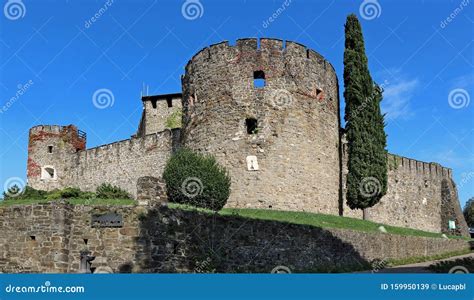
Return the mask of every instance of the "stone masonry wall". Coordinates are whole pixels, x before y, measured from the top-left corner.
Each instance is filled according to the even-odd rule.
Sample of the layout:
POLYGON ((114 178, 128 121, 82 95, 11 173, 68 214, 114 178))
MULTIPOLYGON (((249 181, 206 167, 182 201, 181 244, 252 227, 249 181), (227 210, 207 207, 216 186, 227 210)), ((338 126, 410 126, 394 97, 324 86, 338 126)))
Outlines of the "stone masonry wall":
POLYGON ((167 119, 174 113, 182 109, 181 98, 172 98, 172 107, 168 107, 167 101, 163 100, 155 102, 156 107, 154 107, 152 101, 144 101, 143 103, 144 107, 143 116, 142 115, 144 125, 143 132, 145 135, 163 131, 163 130, 167 129, 166 124, 167 119))
POLYGON ((86 191, 94 191, 96 187, 103 183, 110 183, 128 191, 131 195, 135 197, 137 193, 136 186, 138 178, 145 176, 161 177, 166 163, 172 152, 174 144, 179 137, 179 130, 166 130, 159 133, 144 136, 143 138, 135 138, 78 152, 74 155, 69 157, 67 175, 66 186, 75 186, 86 191))
POLYGON ((28 184, 33 187, 44 190, 50 190, 64 187, 66 183, 66 178, 68 170, 66 163, 70 156, 79 151, 85 149, 86 145, 85 139, 79 137, 77 128, 72 125, 67 126, 45 125, 40 125, 30 129, 29 134, 28 155, 27 168, 28 184), (44 178, 45 166, 54 170, 54 178, 44 178))
MULTIPOLYGON (((448 214, 451 218, 456 220, 456 224, 461 228, 460 232, 467 236, 467 226, 458 208, 457 213, 447 213, 455 210, 459 205, 455 186, 451 185, 449 190, 456 199, 454 201, 448 200, 442 206, 442 181, 452 182, 452 170, 441 166, 436 163, 428 163, 389 154, 388 159, 388 186, 386 195, 382 197, 380 202, 367 210, 369 218, 372 221, 396 226, 413 228, 433 232, 447 232, 448 221, 444 217, 442 221, 442 216, 448 214)), ((352 210, 347 206, 345 197, 346 193, 347 159, 347 144, 343 146, 343 216, 362 218, 362 210, 352 210)))
MULTIPOLYGON (((28 173, 28 184, 35 189, 51 190, 56 188, 77 187, 85 191, 95 191, 96 187, 103 183, 110 183, 128 191, 132 196, 136 196, 137 192, 136 186, 138 178, 145 176, 161 177, 166 162, 179 141, 179 130, 167 130, 154 134, 147 135, 140 138, 135 138, 76 152, 76 148, 56 135, 50 135, 46 129, 50 128, 41 126, 41 131, 47 137, 32 144, 30 133, 29 164, 34 161, 35 169, 29 165, 29 170, 40 170, 45 165, 55 166, 57 179, 53 180, 43 180, 36 174, 28 173), (53 145, 53 153, 47 153, 47 145, 53 145)), ((56 128, 61 126, 52 126, 56 128)))
POLYGON ((115 272, 264 272, 270 272, 273 267, 283 265, 289 267, 293 272, 342 271, 344 266, 361 269, 366 268, 373 259, 398 259, 415 256, 426 256, 468 249, 470 244, 464 240, 407 236, 336 229, 328 229, 270 221, 247 219, 235 216, 223 216, 159 207, 149 211, 137 206, 74 206, 62 203, 0 207, 0 272, 20 273, 29 272, 78 273, 81 250, 89 250, 95 258, 91 267, 109 267, 115 272), (91 228, 91 214, 100 214, 113 211, 123 216, 123 228, 91 228))
POLYGON ((183 138, 185 146, 214 155, 230 172, 232 180, 232 190, 227 207, 247 207, 320 212, 338 215, 339 179, 339 102, 337 77, 332 66, 320 55, 300 44, 287 41, 285 49, 281 40, 261 39, 259 49, 256 39, 239 39, 234 47, 224 42, 203 49, 189 61, 183 80, 183 138), (260 88, 253 87, 254 72, 264 71, 265 86, 260 88), (257 129, 251 134, 247 134, 246 119, 257 119, 257 129), (248 170, 248 156, 256 156, 259 170, 248 170))

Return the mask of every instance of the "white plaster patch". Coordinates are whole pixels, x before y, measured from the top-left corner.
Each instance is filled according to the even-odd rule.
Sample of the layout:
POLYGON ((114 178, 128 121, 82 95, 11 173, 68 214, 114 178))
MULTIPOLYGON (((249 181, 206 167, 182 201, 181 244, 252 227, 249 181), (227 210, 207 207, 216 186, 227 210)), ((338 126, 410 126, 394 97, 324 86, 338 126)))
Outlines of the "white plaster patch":
POLYGON ((247 165, 247 169, 250 171, 255 171, 259 170, 259 166, 258 164, 257 157, 255 156, 248 156, 246 157, 247 165))

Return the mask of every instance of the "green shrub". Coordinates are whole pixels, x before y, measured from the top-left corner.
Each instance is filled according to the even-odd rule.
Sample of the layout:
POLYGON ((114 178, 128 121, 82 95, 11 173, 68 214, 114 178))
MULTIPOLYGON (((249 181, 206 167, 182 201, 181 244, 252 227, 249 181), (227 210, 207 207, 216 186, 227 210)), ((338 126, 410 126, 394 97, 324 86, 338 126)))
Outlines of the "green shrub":
POLYGON ((124 190, 116 186, 110 185, 112 184, 102 183, 96 190, 96 194, 97 198, 104 199, 129 199, 131 198, 129 194, 124 190))
POLYGON ((46 199, 49 200, 54 200, 61 199, 61 190, 57 189, 47 192, 46 199))
POLYGON ((218 164, 214 157, 193 152, 191 150, 183 148, 176 152, 168 161, 163 174, 163 178, 166 183, 167 191, 170 202, 186 204, 209 209, 216 211, 221 209, 225 205, 230 193, 230 188, 231 180, 226 169, 218 164))
POLYGON ((85 192, 82 192, 79 188, 71 187, 67 187, 63 189, 56 189, 46 193, 46 199, 50 200, 63 199, 71 199, 84 198, 82 197, 85 192))
POLYGON ((80 197, 78 198, 83 199, 92 199, 97 198, 96 194, 93 192, 81 192, 80 197))
POLYGON ((24 199, 45 199, 47 192, 41 190, 37 190, 31 187, 27 186, 22 190, 21 190, 16 184, 8 189, 8 191, 3 193, 4 200, 15 199, 19 199, 17 200, 24 199))

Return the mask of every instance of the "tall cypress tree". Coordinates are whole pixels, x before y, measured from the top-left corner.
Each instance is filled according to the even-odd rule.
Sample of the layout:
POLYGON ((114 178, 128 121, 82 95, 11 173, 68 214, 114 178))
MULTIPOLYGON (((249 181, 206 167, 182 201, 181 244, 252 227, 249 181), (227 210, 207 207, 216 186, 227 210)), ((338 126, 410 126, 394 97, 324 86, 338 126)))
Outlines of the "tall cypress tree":
POLYGON ((382 98, 382 89, 372 81, 368 67, 368 61, 365 53, 365 49, 361 26, 356 16, 352 14, 348 16, 345 27, 344 76, 344 86, 346 133, 348 144, 348 167, 346 200, 348 205, 351 209, 363 209, 366 219, 365 209, 378 203, 387 190, 387 164, 386 135, 384 129, 384 116, 381 112, 380 105, 382 98))

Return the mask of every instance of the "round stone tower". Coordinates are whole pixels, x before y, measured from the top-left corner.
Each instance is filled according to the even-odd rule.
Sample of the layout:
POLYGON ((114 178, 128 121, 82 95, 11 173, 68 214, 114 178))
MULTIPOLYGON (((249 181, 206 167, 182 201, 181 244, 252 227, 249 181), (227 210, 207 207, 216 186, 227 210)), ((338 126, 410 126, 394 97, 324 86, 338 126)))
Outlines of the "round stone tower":
POLYGON ((29 132, 28 158, 27 165, 27 173, 28 185, 34 188, 48 191, 59 188, 64 188, 68 182, 72 156, 73 153, 86 148, 86 138, 85 133, 79 130, 73 125, 66 126, 50 125, 39 125, 31 128, 29 132))
POLYGON ((188 62, 182 79, 183 89, 183 143, 189 148, 214 155, 229 171, 232 178, 231 193, 227 206, 306 211, 339 214, 340 168, 339 108, 338 81, 334 69, 322 56, 298 43, 273 39, 239 39, 235 46, 230 46, 227 41, 203 49, 188 62))

